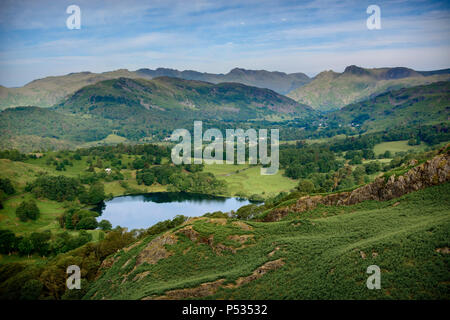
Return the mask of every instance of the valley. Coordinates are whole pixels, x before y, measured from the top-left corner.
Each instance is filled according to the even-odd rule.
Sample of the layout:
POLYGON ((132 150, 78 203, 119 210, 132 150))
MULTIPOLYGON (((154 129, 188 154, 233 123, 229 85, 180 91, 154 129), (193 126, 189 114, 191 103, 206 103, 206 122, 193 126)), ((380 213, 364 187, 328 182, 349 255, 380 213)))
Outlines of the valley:
MULTIPOLYGON (((331 89, 346 88, 345 101, 322 88, 320 98, 333 100, 334 105, 286 93, 294 81, 308 91, 322 78, 321 74, 311 80, 301 74, 278 74, 236 69, 226 75, 201 74, 163 69, 113 72, 100 75, 88 73, 67 75, 64 94, 27 106, 16 105, 0 112, 0 299, 348 299, 448 299, 449 179, 448 161, 450 134, 448 127, 449 85, 446 71, 422 73, 402 68, 366 69, 351 66, 340 76, 334 74, 331 89), (275 175, 260 175, 263 164, 172 164, 171 149, 176 144, 168 139, 174 129, 185 128, 192 134, 194 121, 203 121, 203 129, 280 129, 279 170, 275 175), (82 268, 82 290, 70 291, 65 288, 66 267, 71 263, 82 268), (372 291, 365 288, 366 268, 373 264, 381 266, 383 289, 372 291), (422 167, 437 161, 438 173, 419 173, 422 167), (266 76, 280 80, 276 91, 268 88, 266 76), (376 81, 363 91, 359 81, 376 81), (394 197, 380 198, 383 192, 391 192, 394 197)), ((56 93, 53 84, 63 79, 46 78, 32 83, 56 93)), ((11 99, 1 102, 15 104, 18 100, 11 99)))

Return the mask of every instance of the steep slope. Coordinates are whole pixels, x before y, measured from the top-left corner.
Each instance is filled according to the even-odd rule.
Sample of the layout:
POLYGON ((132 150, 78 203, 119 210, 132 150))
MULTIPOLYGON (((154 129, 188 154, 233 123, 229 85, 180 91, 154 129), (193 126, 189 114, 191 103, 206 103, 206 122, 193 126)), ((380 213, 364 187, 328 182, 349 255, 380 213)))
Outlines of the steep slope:
POLYGON ((430 124, 441 122, 449 121, 450 109, 450 82, 447 81, 401 89, 387 92, 370 99, 364 101, 351 104, 339 110, 326 115, 326 119, 340 122, 344 125, 360 126, 365 131, 378 131, 401 125, 430 124))
POLYGON ((28 105, 32 105, 42 107, 49 107, 60 102, 67 96, 72 94, 76 91, 85 86, 94 84, 100 81, 122 77, 135 79, 139 78, 150 79, 163 76, 174 77, 189 80, 199 80, 213 83, 230 82, 236 82, 252 86, 271 89, 279 93, 284 94, 310 81, 309 77, 302 73, 287 74, 280 72, 271 72, 263 70, 257 70, 233 69, 227 74, 222 74, 202 73, 195 71, 180 71, 172 69, 163 68, 159 68, 155 70, 145 69, 140 69, 136 71, 130 71, 123 69, 101 73, 82 72, 78 73, 72 73, 62 76, 52 76, 35 80, 22 87, 14 88, 7 88, 0 85, 0 110, 9 107, 28 105))
POLYGON ((307 106, 299 104, 294 101, 271 90, 257 88, 235 83, 222 83, 216 85, 204 82, 165 77, 150 80, 122 78, 104 81, 81 89, 55 108, 59 110, 66 112, 95 114, 110 119, 126 119, 136 117, 160 116, 164 118, 175 119, 179 118, 188 119, 246 120, 250 119, 263 118, 268 115, 279 114, 291 114, 297 116, 305 116, 313 113, 312 109, 307 106))
MULTIPOLYGON (((395 193, 385 201, 368 201, 341 206, 337 211, 334 203, 328 203, 298 211, 288 210, 291 214, 278 222, 239 221, 230 219, 192 218, 180 226, 158 236, 149 236, 111 256, 103 262, 97 278, 86 295, 85 299, 344 299, 448 299, 448 251, 450 235, 450 208, 449 159, 447 154, 431 160, 426 170, 413 168, 404 179, 412 178, 426 182, 408 193, 395 193), (368 290, 366 286, 367 268, 372 264, 381 268, 381 290, 368 290), (443 175, 434 180, 432 168, 442 168, 443 175)), ((398 176, 391 186, 396 189, 402 176, 398 176)))
POLYGON ((366 69, 352 65, 346 68, 343 73, 338 73, 331 71, 326 71, 319 74, 309 83, 290 92, 288 96, 299 102, 309 105, 314 108, 323 111, 327 111, 341 108, 346 105, 366 99, 387 91, 414 86, 433 83, 433 82, 449 80, 450 76, 449 69, 426 72, 418 72, 411 69, 398 67, 396 68, 388 68, 366 69))

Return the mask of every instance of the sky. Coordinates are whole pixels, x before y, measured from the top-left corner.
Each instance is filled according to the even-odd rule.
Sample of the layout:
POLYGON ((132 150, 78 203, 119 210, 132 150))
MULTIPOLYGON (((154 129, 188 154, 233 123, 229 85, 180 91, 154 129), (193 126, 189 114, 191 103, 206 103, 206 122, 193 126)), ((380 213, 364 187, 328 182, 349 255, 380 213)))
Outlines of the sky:
POLYGON ((402 66, 420 70, 436 70, 450 67, 450 1, 414 0, 394 0, 390 1, 370 0, 314 0, 298 1, 266 0, 120 0, 69 0, 0 0, 0 85, 10 87, 21 86, 37 78, 83 71, 102 72, 125 68, 131 70, 163 67, 214 73, 226 73, 236 67, 258 70, 280 71, 288 73, 302 72, 312 77, 323 70, 343 71, 347 65, 356 65, 368 68, 402 66), (381 13, 381 29, 368 30, 366 22, 370 15, 365 11, 370 4, 379 6, 381 13), (78 5, 81 11, 81 29, 68 29, 65 22, 71 15, 65 12, 69 5, 78 5))

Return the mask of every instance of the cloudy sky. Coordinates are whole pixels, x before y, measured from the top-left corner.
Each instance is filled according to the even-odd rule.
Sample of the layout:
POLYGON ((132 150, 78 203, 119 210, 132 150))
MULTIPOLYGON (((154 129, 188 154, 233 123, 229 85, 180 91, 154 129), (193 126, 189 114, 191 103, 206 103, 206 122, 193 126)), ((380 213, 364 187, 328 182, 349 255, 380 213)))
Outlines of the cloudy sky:
POLYGON ((377 0, 310 0, 304 1, 238 0, 131 0, 123 1, 69 0, 1 0, 0 5, 0 84, 6 86, 22 86, 33 79, 82 71, 101 72, 124 68, 131 70, 162 67, 196 70, 204 72, 225 73, 235 67, 288 72, 303 72, 312 76, 324 70, 342 71, 348 65, 354 64, 365 67, 404 66, 420 70, 450 68, 450 1, 406 0, 381 1, 377 0), (366 9, 371 3, 381 7, 381 30, 368 30, 366 9), (71 30, 66 27, 67 7, 74 4, 81 8, 81 30, 71 30))

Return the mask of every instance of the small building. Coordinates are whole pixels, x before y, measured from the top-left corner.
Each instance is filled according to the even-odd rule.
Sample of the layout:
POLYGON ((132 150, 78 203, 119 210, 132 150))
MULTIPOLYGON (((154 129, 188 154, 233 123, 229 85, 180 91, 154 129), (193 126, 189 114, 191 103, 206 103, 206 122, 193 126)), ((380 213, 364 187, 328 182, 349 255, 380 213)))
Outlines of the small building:
POLYGON ((106 168, 105 171, 108 175, 111 173, 111 168, 106 168))

